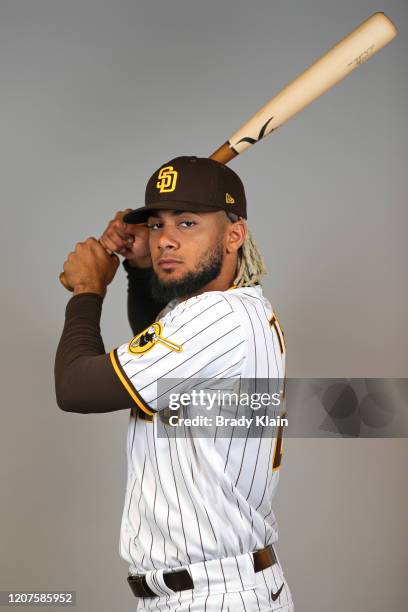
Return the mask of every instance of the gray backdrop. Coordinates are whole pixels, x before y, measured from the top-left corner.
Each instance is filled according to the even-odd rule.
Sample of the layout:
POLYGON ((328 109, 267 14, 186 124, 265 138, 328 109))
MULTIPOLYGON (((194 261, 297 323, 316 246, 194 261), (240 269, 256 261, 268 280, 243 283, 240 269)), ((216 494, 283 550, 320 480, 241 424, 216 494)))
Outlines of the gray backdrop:
MULTIPOLYGON (((76 589, 79 612, 134 610, 135 602, 125 580, 128 566, 118 556, 119 530, 126 477, 125 448, 128 411, 97 416, 65 414, 56 407, 53 385, 53 360, 68 295, 57 282, 63 261, 77 241, 100 233, 116 210, 141 204, 146 180, 161 163, 179 154, 208 155, 276 92, 371 13, 383 9, 400 28, 398 39, 266 140, 231 163, 246 184, 250 224, 268 263, 265 291, 279 314, 288 345, 288 377, 407 377, 407 205, 407 42, 408 8, 406 0, 384 0, 381 6, 368 0, 194 0, 0 0, 0 12, 3 367, 0 454, 1 494, 0 589, 76 589)), ((276 507, 280 528, 279 552, 299 611, 305 612, 403 610, 406 603, 407 531, 406 440, 286 440, 276 507)), ((107 350, 131 338, 125 312, 125 278, 121 269, 108 294, 103 312, 103 334, 107 350)))

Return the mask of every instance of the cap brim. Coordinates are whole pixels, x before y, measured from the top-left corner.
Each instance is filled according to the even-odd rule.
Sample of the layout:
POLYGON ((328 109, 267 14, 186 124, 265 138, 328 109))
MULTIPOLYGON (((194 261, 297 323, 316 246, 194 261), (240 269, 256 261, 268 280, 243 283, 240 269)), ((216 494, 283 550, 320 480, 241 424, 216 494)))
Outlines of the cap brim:
POLYGON ((135 224, 145 222, 149 216, 153 214, 154 211, 159 210, 176 210, 192 212, 215 212, 223 209, 210 206, 204 204, 178 201, 160 201, 162 202, 153 203, 134 210, 126 214, 123 218, 124 223, 135 224))

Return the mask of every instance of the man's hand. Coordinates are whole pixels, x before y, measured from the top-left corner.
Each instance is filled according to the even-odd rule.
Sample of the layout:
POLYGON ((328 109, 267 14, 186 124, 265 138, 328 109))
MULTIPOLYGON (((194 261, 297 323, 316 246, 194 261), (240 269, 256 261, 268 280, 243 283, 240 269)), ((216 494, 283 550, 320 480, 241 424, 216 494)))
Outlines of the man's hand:
POLYGON ((109 255, 101 244, 94 238, 89 238, 84 242, 78 242, 75 248, 75 251, 70 253, 64 264, 64 271, 66 279, 69 284, 73 289, 75 294, 87 292, 97 293, 103 297, 105 295, 107 286, 113 279, 119 265, 119 258, 115 255, 109 255))
POLYGON ((111 220, 100 238, 100 242, 109 253, 118 253, 124 256, 132 267, 147 268, 152 266, 148 241, 148 230, 145 224, 127 224, 123 222, 123 216, 133 209, 125 209, 127 210, 117 212, 113 220, 111 220))

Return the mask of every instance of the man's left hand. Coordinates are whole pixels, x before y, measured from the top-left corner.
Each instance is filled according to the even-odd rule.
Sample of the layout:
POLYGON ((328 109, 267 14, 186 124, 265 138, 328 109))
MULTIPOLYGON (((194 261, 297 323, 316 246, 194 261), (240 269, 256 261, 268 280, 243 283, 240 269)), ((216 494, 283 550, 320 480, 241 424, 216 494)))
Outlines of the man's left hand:
POLYGON ((68 283, 73 289, 75 294, 87 292, 97 293, 103 297, 105 295, 107 286, 113 279, 119 265, 119 258, 115 255, 109 255, 98 241, 94 238, 89 238, 84 242, 80 242, 76 244, 75 250, 69 254, 64 264, 64 272, 68 283))

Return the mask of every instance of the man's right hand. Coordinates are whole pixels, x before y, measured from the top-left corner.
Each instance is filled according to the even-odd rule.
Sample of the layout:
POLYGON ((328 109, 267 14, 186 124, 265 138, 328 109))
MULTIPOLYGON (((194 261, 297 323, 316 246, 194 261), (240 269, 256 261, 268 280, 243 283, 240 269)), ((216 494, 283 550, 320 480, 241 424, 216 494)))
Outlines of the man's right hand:
POLYGON ((123 216, 133 209, 125 209, 127 210, 117 212, 113 220, 111 220, 99 240, 102 245, 110 254, 115 253, 123 255, 128 261, 130 266, 140 268, 147 268, 152 266, 148 241, 148 229, 145 224, 127 224, 123 222, 123 216))

